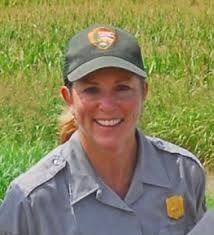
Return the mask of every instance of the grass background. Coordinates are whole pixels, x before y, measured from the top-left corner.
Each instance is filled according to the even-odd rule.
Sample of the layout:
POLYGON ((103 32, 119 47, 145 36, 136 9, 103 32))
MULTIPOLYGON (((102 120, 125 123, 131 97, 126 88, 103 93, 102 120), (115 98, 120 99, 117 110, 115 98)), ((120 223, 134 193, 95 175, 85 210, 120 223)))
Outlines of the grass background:
MULTIPOLYGON (((57 134, 57 118, 61 111, 62 103, 59 91, 62 81, 62 72, 63 52, 66 41, 76 32, 94 23, 104 23, 120 27, 131 32, 139 41, 149 77, 150 91, 145 107, 144 117, 139 121, 139 127, 143 129, 146 134, 154 135, 183 146, 197 155, 208 171, 214 171, 214 101, 214 62, 214 3, 210 0, 115 0, 90 0, 54 0, 50 1, 34 0, 0 0, 0 198, 1 200, 10 181, 37 161, 58 143, 57 134)), ((208 205, 214 207, 214 200, 211 194, 207 198, 208 205)))

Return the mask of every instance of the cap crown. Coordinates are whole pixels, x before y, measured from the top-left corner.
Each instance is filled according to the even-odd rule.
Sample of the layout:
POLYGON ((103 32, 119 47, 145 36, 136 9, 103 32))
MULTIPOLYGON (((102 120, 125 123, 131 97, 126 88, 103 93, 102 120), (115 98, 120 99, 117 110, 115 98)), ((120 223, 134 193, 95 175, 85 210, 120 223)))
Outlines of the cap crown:
MULTIPOLYGON (((64 78, 66 81, 68 73, 69 74, 80 66, 92 60, 100 57, 109 56, 120 58, 133 64, 143 71, 145 71, 140 48, 135 38, 129 33, 125 31, 118 28, 101 25, 94 25, 77 33, 74 37, 69 40, 68 46, 66 50, 65 58, 64 73, 64 78)), ((117 65, 114 66, 117 67, 117 65)))

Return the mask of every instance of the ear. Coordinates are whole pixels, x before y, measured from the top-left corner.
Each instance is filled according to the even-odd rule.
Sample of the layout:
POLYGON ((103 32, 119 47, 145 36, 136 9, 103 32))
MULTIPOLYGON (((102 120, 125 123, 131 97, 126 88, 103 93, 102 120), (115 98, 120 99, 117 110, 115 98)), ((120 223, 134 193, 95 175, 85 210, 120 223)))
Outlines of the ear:
POLYGON ((145 100, 147 96, 148 92, 148 82, 146 81, 144 81, 143 86, 143 100, 145 100))
POLYGON ((68 106, 71 106, 73 103, 73 99, 70 91, 68 87, 66 86, 62 86, 61 89, 61 94, 65 102, 68 106))

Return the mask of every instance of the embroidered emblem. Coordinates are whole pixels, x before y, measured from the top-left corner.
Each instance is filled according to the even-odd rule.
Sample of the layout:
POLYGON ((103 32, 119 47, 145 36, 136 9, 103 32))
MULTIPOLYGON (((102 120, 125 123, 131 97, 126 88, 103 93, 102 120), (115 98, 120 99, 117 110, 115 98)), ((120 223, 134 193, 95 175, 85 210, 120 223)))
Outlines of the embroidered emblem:
POLYGON ((180 195, 177 195, 173 196, 166 198, 166 206, 167 214, 169 218, 176 219, 176 220, 182 217, 183 217, 184 213, 184 200, 182 196, 180 195))
POLYGON ((113 45, 116 40, 116 34, 111 28, 103 27, 100 27, 96 28, 92 31, 88 33, 88 38, 89 42, 98 48, 104 50, 108 49, 113 45))

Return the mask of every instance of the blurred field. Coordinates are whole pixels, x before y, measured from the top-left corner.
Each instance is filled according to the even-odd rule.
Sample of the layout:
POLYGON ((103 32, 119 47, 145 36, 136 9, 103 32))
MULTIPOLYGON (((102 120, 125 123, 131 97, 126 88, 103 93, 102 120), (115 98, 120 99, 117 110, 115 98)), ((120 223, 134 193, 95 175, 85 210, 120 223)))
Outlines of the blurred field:
MULTIPOLYGON (((145 105, 144 117, 139 123, 139 127, 143 129, 145 133, 158 136, 187 148, 198 156, 208 170, 214 170, 214 80, 214 1, 180 0, 153 0, 129 0, 117 1, 109 0, 97 1, 75 0, 71 1, 61 0, 43 1, 39 0, 25 1, 18 1, 0 0, 0 144, 0 198, 2 198, 9 183, 12 179, 37 161, 52 148, 57 145, 57 128, 56 121, 62 106, 59 90, 61 84, 63 55, 64 46, 67 39, 79 30, 95 23, 104 23, 124 28, 134 34, 142 46, 144 58, 149 76, 150 92, 148 99, 145 105)), ((214 206, 213 200, 209 196, 209 205, 214 206)))

